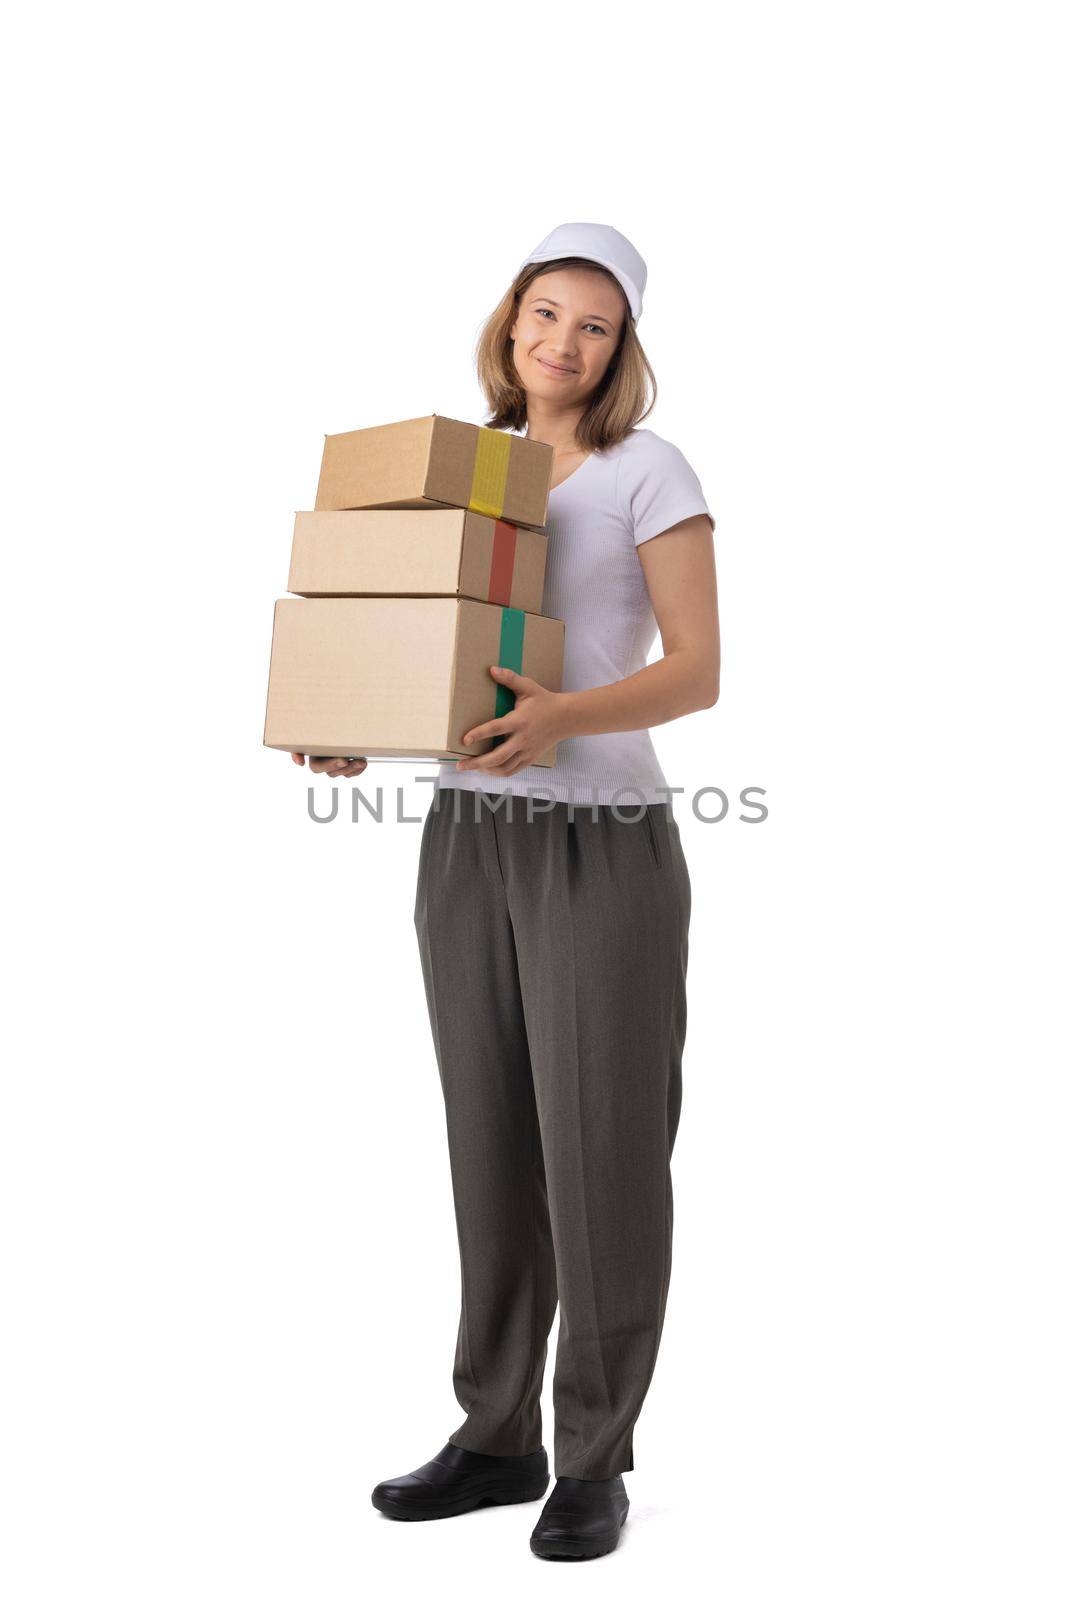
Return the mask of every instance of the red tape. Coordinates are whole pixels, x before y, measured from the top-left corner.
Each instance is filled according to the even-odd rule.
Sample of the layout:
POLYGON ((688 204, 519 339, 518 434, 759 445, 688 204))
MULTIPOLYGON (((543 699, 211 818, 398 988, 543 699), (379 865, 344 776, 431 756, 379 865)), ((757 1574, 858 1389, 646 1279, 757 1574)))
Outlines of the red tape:
POLYGON ((495 519, 494 526, 488 596, 488 602, 506 606, 510 605, 513 581, 518 527, 505 521, 495 519))

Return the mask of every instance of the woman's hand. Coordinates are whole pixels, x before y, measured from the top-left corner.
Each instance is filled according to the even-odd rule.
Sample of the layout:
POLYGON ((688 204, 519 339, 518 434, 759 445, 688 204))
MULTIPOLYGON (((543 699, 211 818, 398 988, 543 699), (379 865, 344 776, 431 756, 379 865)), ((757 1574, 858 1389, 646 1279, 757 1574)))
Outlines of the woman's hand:
POLYGON ((344 758, 340 757, 314 757, 306 758, 303 753, 293 752, 292 761, 299 766, 305 765, 305 760, 309 758, 311 773, 324 773, 330 777, 342 777, 349 778, 357 776, 365 770, 367 762, 365 757, 344 758))
POLYGON ((462 741, 467 744, 500 734, 508 736, 498 745, 482 756, 463 758, 456 763, 457 771, 476 770, 488 771, 496 775, 511 775, 533 762, 537 756, 566 736, 565 709, 569 698, 567 694, 549 690, 531 678, 508 668, 492 665, 489 669, 496 681, 515 692, 516 702, 514 708, 504 715, 476 726, 465 733, 462 741))

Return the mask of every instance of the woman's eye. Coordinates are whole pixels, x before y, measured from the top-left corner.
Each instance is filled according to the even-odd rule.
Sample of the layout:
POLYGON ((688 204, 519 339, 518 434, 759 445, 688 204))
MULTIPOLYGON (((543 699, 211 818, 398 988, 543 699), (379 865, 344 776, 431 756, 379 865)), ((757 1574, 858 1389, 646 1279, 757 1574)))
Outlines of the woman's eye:
MULTIPOLYGON (((554 316, 554 313, 548 308, 542 307, 534 308, 537 315, 544 314, 548 316, 554 316)), ((586 324, 585 326, 594 330, 599 333, 607 333, 600 325, 592 324, 586 324)))

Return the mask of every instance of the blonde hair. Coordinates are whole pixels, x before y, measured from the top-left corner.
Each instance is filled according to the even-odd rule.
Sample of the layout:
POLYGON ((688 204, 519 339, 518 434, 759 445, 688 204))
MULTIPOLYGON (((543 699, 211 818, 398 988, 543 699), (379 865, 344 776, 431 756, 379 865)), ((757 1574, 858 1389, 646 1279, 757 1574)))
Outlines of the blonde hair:
MULTIPOLYGON (((527 264, 519 273, 483 325, 476 348, 476 371, 490 414, 485 427, 517 430, 527 424, 526 394, 515 368, 509 332, 525 292, 539 275, 564 267, 576 266, 601 272, 623 293, 613 274, 582 257, 563 257, 550 261, 527 264)), ((641 345, 627 301, 623 332, 601 383, 575 430, 576 445, 587 451, 603 449, 620 441, 652 411, 658 393, 652 368, 641 345)))

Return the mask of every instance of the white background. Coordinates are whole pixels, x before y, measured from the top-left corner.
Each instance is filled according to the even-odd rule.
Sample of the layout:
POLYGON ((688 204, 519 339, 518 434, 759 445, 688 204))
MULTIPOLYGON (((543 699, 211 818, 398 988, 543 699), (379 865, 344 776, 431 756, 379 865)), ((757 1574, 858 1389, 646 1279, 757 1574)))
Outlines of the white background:
MULTIPOLYGON (((372 1484, 427 1460, 462 1418, 450 1389, 459 1289, 443 1112, 411 920, 420 825, 311 824, 305 776, 260 742, 273 600, 284 592, 293 512, 312 504, 323 434, 433 412, 481 421, 473 342, 525 252, 560 221, 609 221, 634 240, 650 267, 642 335, 661 389, 648 424, 686 451, 716 516, 724 658, 720 704, 653 733, 670 782, 767 789, 767 823, 703 825, 676 801, 694 889, 684 1106, 675 1156, 675 1267, 659 1364, 636 1434, 630 1518, 618 1551, 573 1579, 596 1593, 700 1592, 737 1600, 1064 1594, 1063 1082, 1050 1037, 1062 967, 1061 694, 1053 676, 1064 621, 1062 79, 1051 5, 656 7, 282 7, 51 7, 19 22, 2 70, 6 154, 6 662, 12 1001, 1 1128, 5 1590, 12 1597, 331 1597, 438 1589, 529 1594, 573 1581, 527 1548, 537 1505, 418 1525, 387 1523, 368 1504, 372 1484)), ((372 766, 359 784, 422 819, 426 792, 410 766, 372 766)))

